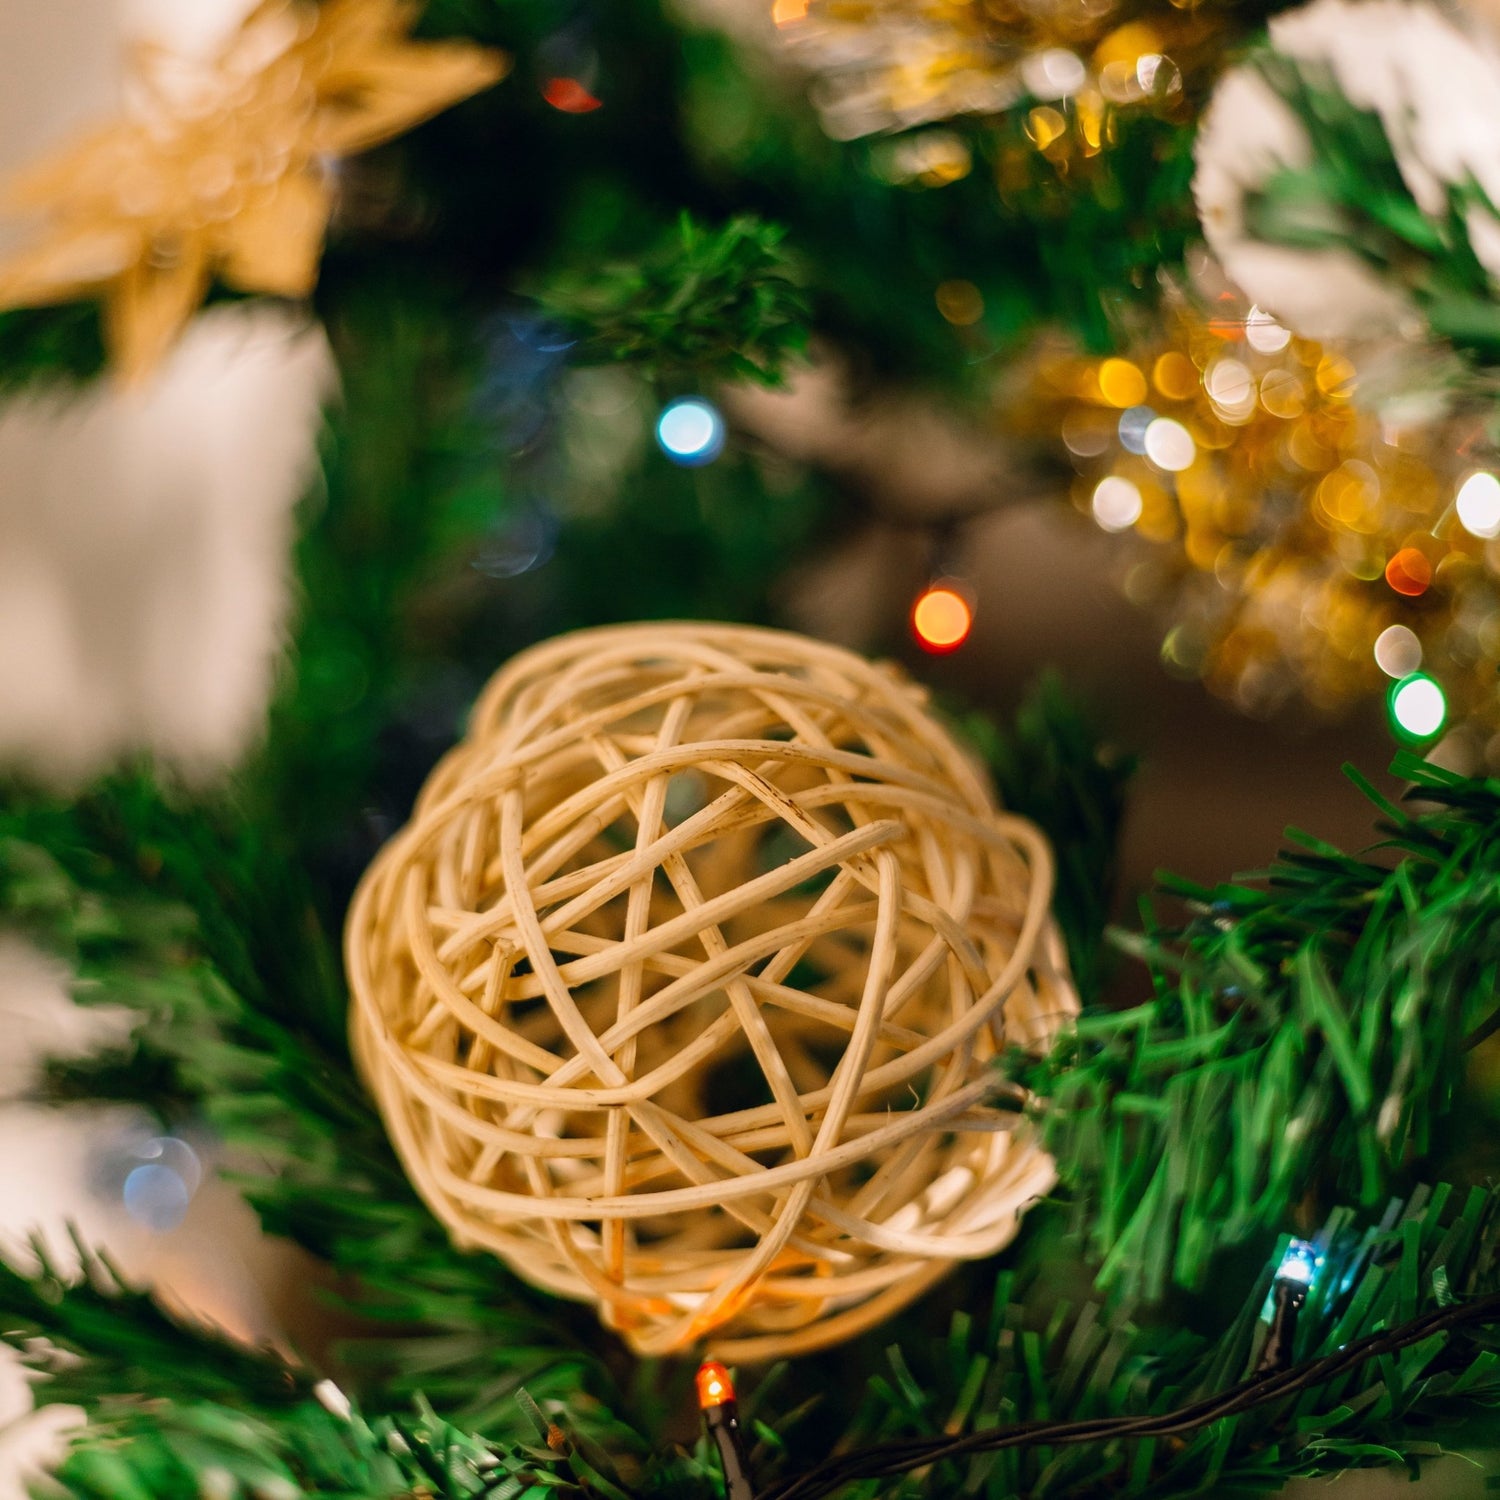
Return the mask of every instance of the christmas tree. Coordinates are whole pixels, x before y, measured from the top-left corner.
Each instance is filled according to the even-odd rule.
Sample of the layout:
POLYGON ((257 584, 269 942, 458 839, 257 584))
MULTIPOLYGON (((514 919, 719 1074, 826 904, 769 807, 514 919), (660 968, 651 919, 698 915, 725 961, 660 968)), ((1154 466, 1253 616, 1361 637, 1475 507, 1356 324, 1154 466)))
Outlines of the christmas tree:
POLYGON ((83 1207, 5 1206, 0 1335, 52 1422, 23 1482, 80 1500, 445 1496, 628 1500, 1227 1495, 1484 1449, 1500 1396, 1500 1202, 1493 1189, 1500 764, 1500 16, 1406 0, 1321 0, 1285 10, 1229 0, 584 0, 218 0, 202 7, 126 6, 90 43, 121 98, 101 108, 93 64, 17 7, 10 234, 0 244, 0 864, 7 1154, 24 1165, 57 1119, 91 1120, 83 1207), (27 83, 48 35, 75 95, 27 83), (1302 804, 1342 837, 1264 832, 1302 804))

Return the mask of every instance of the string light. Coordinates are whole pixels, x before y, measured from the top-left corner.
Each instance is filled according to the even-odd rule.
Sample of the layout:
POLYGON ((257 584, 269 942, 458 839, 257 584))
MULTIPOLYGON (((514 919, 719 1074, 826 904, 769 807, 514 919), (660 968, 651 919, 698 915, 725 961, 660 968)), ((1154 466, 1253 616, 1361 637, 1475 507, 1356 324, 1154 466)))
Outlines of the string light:
POLYGON ((1077 53, 1065 48, 1050 48, 1029 56, 1021 66, 1021 78, 1029 93, 1038 100, 1046 101, 1070 97, 1082 91, 1088 84, 1088 69, 1077 53))
POLYGON ((202 1181, 203 1167, 197 1153, 187 1141, 171 1136, 153 1136, 144 1138, 131 1137, 123 1147, 118 1165, 125 1170, 120 1185, 120 1197, 126 1212, 135 1220, 158 1232, 172 1231, 181 1224, 202 1181))
POLYGON ((1159 417, 1149 423, 1143 435, 1142 444, 1145 456, 1160 469, 1175 473, 1188 469, 1196 456, 1196 445, 1188 429, 1175 419, 1159 417))
POLYGON ((964 139, 951 131, 934 129, 899 137, 883 143, 872 154, 871 167, 886 181, 894 185, 915 183, 928 187, 945 186, 968 175, 973 165, 972 151, 964 139))
POLYGON ((918 644, 930 654, 948 654, 960 648, 968 638, 973 626, 974 610, 966 591, 953 580, 940 580, 929 585, 914 602, 910 618, 911 627, 918 644))
POLYGON ((1139 406, 1144 402, 1148 392, 1146 380, 1139 368, 1128 360, 1116 357, 1106 359, 1100 364, 1098 372, 1098 386, 1103 399, 1111 405, 1124 409, 1139 406))
POLYGON ((1286 1369, 1292 1363, 1298 1317, 1307 1300, 1323 1260, 1313 1243, 1294 1238, 1287 1246, 1273 1279, 1270 1297, 1271 1308, 1268 1333, 1255 1370, 1256 1377, 1263 1378, 1286 1369))
POLYGON ((1409 597, 1417 597, 1425 593, 1432 579, 1432 567, 1424 553, 1415 547, 1402 547, 1390 558, 1384 571, 1386 582, 1396 593, 1409 597))
POLYGON ((1287 348, 1291 341, 1291 332, 1253 305, 1247 316, 1245 324, 1245 339, 1252 349, 1261 354, 1276 354, 1287 348))
POLYGON ((1094 489, 1091 506, 1095 520, 1106 531, 1115 532, 1127 530, 1139 520, 1143 510, 1143 502, 1140 489, 1133 481, 1118 475, 1108 475, 1094 489))
POLYGON ((984 302, 982 294, 973 283, 965 280, 950 280, 942 283, 936 288, 935 301, 940 313, 946 321, 955 326, 966 327, 977 323, 984 315, 984 302))
POLYGON ((695 1386, 706 1429, 715 1442, 724 1472, 726 1500, 754 1500, 754 1490, 738 1418, 738 1408, 733 1384, 727 1368, 719 1361, 710 1359, 701 1364, 695 1376, 695 1386))
POLYGON ((656 433, 658 444, 669 459, 681 466, 694 467, 710 463, 722 452, 725 441, 725 424, 715 405, 702 398, 687 397, 672 401, 662 412, 657 422, 656 433))
POLYGON ((1447 700, 1441 685, 1433 677, 1417 671, 1393 686, 1388 699, 1390 719, 1394 730, 1400 738, 1419 743, 1429 741, 1441 733, 1447 718, 1447 700))
POLYGON ((1292 1238, 1285 1251, 1274 1278, 1278 1282, 1283 1282, 1309 1289, 1314 1284, 1318 1270, 1323 1265, 1323 1258, 1311 1242, 1292 1238))
MULTIPOLYGON (((1370 1360, 1385 1357, 1456 1329, 1491 1325, 1500 1319, 1500 1292, 1449 1304, 1349 1342, 1327 1354, 1295 1365, 1258 1371, 1237 1385, 1166 1412, 1074 1421, 1011 1422, 955 1435, 898 1438, 837 1454, 801 1474, 772 1483, 759 1500, 819 1500, 863 1478, 877 1479, 909 1473, 941 1461, 978 1453, 1079 1444, 1099 1444, 1119 1440, 1172 1442, 1244 1412, 1294 1398, 1302 1392, 1327 1386, 1370 1360)), ((1295 1281, 1277 1278, 1283 1297, 1293 1300, 1299 1288, 1295 1281)))
POLYGON ((1146 451, 1146 434, 1157 418, 1156 412, 1149 406, 1137 405, 1126 410, 1119 419, 1118 436, 1121 447, 1134 455, 1144 455, 1146 451))
POLYGON ((1500 480, 1492 473, 1481 471, 1471 475, 1458 490, 1455 503, 1457 515, 1464 528, 1474 536, 1489 540, 1500 534, 1500 480))
POLYGON ((542 89, 542 96, 551 107, 561 112, 572 114, 583 114, 595 111, 602 107, 603 101, 594 95, 582 82, 572 77, 558 76, 547 80, 542 89))
POLYGON ((1420 640, 1410 628, 1401 624, 1393 624, 1382 631, 1376 640, 1373 653, 1377 666, 1390 677, 1399 680, 1410 676, 1420 667, 1423 655, 1420 640))
POLYGON ((736 1400, 734 1388, 728 1370, 721 1362, 714 1360, 704 1360, 696 1373, 695 1382, 700 1408, 705 1411, 736 1400))

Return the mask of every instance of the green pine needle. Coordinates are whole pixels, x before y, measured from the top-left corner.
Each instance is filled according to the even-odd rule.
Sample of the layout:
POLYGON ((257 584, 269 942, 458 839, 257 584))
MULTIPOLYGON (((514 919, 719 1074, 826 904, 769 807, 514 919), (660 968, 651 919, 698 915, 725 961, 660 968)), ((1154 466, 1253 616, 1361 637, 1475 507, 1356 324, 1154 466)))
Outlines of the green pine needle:
MULTIPOLYGON (((649 1451, 599 1445, 576 1431, 574 1403, 551 1400, 543 1422, 559 1422, 573 1442, 560 1454, 528 1434, 501 1444, 440 1419, 422 1397, 392 1416, 336 1415, 308 1397, 305 1385, 258 1404, 222 1387, 242 1382, 255 1355, 233 1355, 219 1386, 192 1373, 225 1351, 200 1330, 165 1331, 153 1322, 124 1366, 74 1336, 87 1323, 69 1303, 95 1308, 95 1293, 62 1287, 46 1272, 37 1280, 39 1316, 6 1338, 64 1340, 83 1371, 67 1395, 86 1407, 88 1422, 55 1472, 52 1492, 87 1500, 425 1496, 598 1500, 714 1500, 723 1490, 707 1443, 688 1454, 658 1434, 649 1451)), ((904 1476, 849 1485, 849 1497, 923 1500, 982 1493, 999 1500, 1163 1500, 1276 1489, 1289 1478, 1434 1456, 1475 1413, 1500 1409, 1500 1354, 1488 1332, 1456 1329, 1303 1389, 1294 1399, 1249 1408, 1164 1444, 1118 1437, 1052 1449, 1036 1446, 951 1458, 904 1476)), ((1135 1308, 1060 1304, 1046 1264, 1028 1285, 1000 1275, 988 1313, 959 1311, 946 1335, 889 1350, 886 1368, 866 1379, 864 1404, 845 1433, 822 1433, 815 1453, 941 1431, 951 1436, 1033 1420, 1165 1413, 1238 1384, 1255 1366, 1266 1337, 1265 1305, 1284 1239, 1264 1241, 1260 1260, 1235 1272, 1238 1310, 1211 1329, 1150 1322, 1135 1308)), ((1301 1316, 1294 1356, 1307 1361, 1432 1310, 1495 1291, 1500 1223, 1490 1194, 1421 1187, 1369 1221, 1340 1208, 1316 1236, 1324 1258, 1301 1316)), ((806 1438, 786 1404, 798 1384, 795 1366, 749 1393, 745 1412, 775 1440, 756 1449, 759 1482, 797 1472, 782 1440, 806 1438)), ((139 1324, 141 1305, 116 1288, 120 1322, 139 1324)), ((91 1330, 107 1346, 118 1340, 107 1320, 95 1319, 91 1330)), ((259 1380, 291 1378, 267 1357, 259 1380)))
POLYGON ((674 240, 639 263, 555 278, 541 291, 541 305, 578 334, 578 363, 629 363, 644 366, 663 379, 740 378, 774 386, 783 382, 786 365, 806 348, 810 311, 782 245, 784 231, 750 216, 735 217, 719 229, 705 228, 684 213, 674 240))
POLYGON ((1099 1259, 1101 1283, 1156 1299, 1171 1285, 1202 1287, 1218 1251, 1285 1221, 1310 1192, 1375 1204, 1399 1167, 1429 1151, 1435 1125, 1450 1107, 1467 1040, 1492 1017, 1500 972, 1500 929, 1494 922, 1494 891, 1500 879, 1500 782, 1466 782, 1412 757, 1394 767, 1435 810, 1404 812, 1385 804, 1384 839, 1372 859, 1350 856, 1303 836, 1255 883, 1204 888, 1165 878, 1164 889, 1189 905, 1187 924, 1117 935, 1118 944, 1151 965, 1154 999, 1128 1011, 1089 1010, 1042 1065, 1017 1060, 1016 1071, 1036 1092, 1044 1136, 1073 1192, 1079 1227, 1099 1259))
POLYGON ((48 1245, 38 1237, 30 1243, 30 1264, 0 1258, 0 1336, 18 1351, 32 1378, 38 1404, 91 1405, 105 1398, 154 1391, 165 1383, 176 1398, 227 1402, 258 1411, 276 1412, 307 1395, 311 1380, 267 1352, 251 1351, 210 1329, 190 1326, 164 1312, 150 1296, 129 1287, 106 1256, 87 1247, 74 1233, 73 1244, 80 1263, 76 1274, 63 1273, 48 1245))
POLYGON ((317 993, 333 964, 307 920, 288 922, 284 904, 308 910, 298 882, 247 829, 233 835, 203 807, 184 817, 149 795, 147 783, 126 779, 67 809, 15 797, 0 817, 0 904, 16 927, 72 963, 80 999, 130 1005, 141 1017, 128 1048, 99 1057, 53 1062, 48 1075, 53 1096, 125 1099, 167 1114, 193 1109, 240 1155, 263 1166, 240 1186, 268 1230, 291 1239, 345 1273, 352 1310, 372 1321, 370 1334, 347 1350, 371 1391, 402 1394, 420 1386, 466 1420, 494 1425, 516 1420, 511 1398, 523 1381, 545 1398, 567 1393, 586 1423, 614 1390, 599 1356, 580 1339, 581 1314, 526 1289, 492 1258, 457 1252, 410 1186, 341 1045, 324 1037, 319 1017, 342 1002, 317 993), (308 946, 300 982, 279 993, 230 981, 245 935, 263 935, 268 947, 308 946))
POLYGON ((1445 185, 1446 205, 1443 214, 1433 217, 1414 200, 1379 114, 1349 102, 1329 69, 1264 50, 1255 60, 1260 73, 1303 123, 1312 149, 1307 164, 1280 168, 1246 198, 1246 226, 1255 239, 1296 249, 1323 250, 1336 247, 1363 261, 1388 285, 1411 296, 1437 335, 1485 366, 1500 363, 1500 324, 1495 284, 1474 251, 1469 227, 1471 215, 1479 214, 1500 225, 1500 211, 1475 180, 1445 185))

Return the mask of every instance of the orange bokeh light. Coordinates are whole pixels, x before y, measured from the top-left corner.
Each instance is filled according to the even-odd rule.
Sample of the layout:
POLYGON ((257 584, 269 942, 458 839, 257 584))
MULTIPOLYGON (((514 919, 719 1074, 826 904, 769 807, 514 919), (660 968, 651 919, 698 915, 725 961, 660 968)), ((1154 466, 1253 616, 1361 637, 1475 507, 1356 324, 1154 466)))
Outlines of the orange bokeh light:
POLYGON ((548 80, 542 91, 545 101, 554 108, 562 112, 574 114, 589 113, 602 107, 602 100, 596 97, 578 80, 567 77, 555 77, 548 80))
POLYGON ((772 7, 772 20, 778 26, 784 26, 806 19, 809 8, 809 0, 774 0, 772 7))
POLYGON ((707 1360, 701 1364, 695 1376, 695 1380, 700 1408, 705 1409, 722 1405, 735 1400, 734 1388, 727 1368, 717 1360, 707 1360))
POLYGON ((1423 552, 1414 547, 1405 547, 1396 552, 1386 564, 1385 577, 1388 584, 1396 593, 1415 598, 1425 592, 1431 581, 1432 575, 1431 564, 1423 552))
POLYGON ((940 583, 929 586, 916 600, 911 613, 911 626, 918 643, 931 654, 943 654, 958 649, 970 635, 973 622, 973 610, 968 600, 952 586, 940 583))

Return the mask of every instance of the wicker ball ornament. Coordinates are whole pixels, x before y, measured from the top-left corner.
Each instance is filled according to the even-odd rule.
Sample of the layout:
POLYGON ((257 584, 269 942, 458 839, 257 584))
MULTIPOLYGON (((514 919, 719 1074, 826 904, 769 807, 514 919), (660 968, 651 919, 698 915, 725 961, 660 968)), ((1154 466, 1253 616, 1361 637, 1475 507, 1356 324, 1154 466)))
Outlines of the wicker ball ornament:
POLYGON ((711 1334, 720 1357, 750 1362, 822 1347, 868 1328, 931 1286, 955 1261, 993 1253, 1013 1236, 1025 1207, 1053 1183, 1052 1164, 1015 1110, 996 1107, 994 1057, 1007 1045, 1040 1043, 1076 1007, 1049 907, 1052 860, 1044 837, 1025 820, 998 812, 982 777, 900 673, 793 634, 717 625, 655 624, 579 632, 522 653, 489 684, 465 738, 435 769, 408 824, 377 857, 357 893, 346 934, 355 1052, 411 1179, 459 1245, 491 1250, 533 1285, 589 1303, 642 1354, 682 1351, 711 1334))

